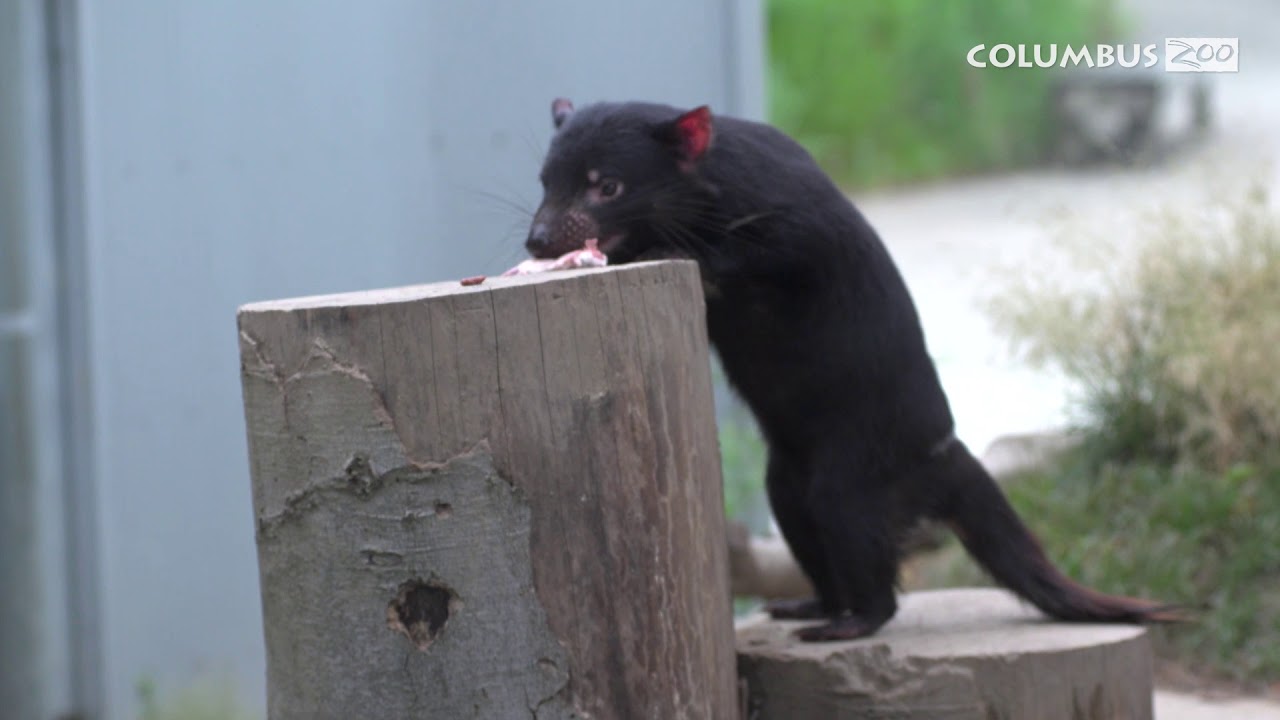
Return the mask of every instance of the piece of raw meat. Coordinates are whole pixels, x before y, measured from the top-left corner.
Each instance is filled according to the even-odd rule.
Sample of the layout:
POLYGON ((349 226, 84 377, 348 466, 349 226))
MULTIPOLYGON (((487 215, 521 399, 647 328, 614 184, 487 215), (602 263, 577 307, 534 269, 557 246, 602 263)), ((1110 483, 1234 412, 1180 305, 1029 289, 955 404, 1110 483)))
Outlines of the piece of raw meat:
POLYGON ((572 251, 553 259, 527 259, 502 274, 505 276, 523 275, 549 271, 578 268, 595 267, 605 267, 608 263, 608 257, 598 249, 598 241, 594 239, 587 239, 582 249, 572 251))

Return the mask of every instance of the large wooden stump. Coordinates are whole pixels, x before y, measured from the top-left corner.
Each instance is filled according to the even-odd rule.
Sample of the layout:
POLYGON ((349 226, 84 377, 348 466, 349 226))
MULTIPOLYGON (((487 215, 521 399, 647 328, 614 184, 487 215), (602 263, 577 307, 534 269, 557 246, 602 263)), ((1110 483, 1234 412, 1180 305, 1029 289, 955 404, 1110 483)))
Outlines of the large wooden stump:
POLYGON ((790 633, 806 623, 770 621, 762 616, 744 622, 738 631, 739 669, 749 688, 749 720, 852 720, 866 718, 908 720, 1152 720, 1152 657, 1144 628, 1119 625, 1078 625, 1049 622, 1003 589, 965 589, 912 593, 901 597, 899 614, 877 634, 864 640, 825 644, 801 644, 790 633))
POLYGON ((272 718, 736 718, 733 640, 719 466, 700 280, 695 264, 679 261, 487 281, 471 288, 454 283, 254 304, 240 309, 239 326, 268 661, 269 712, 272 718))

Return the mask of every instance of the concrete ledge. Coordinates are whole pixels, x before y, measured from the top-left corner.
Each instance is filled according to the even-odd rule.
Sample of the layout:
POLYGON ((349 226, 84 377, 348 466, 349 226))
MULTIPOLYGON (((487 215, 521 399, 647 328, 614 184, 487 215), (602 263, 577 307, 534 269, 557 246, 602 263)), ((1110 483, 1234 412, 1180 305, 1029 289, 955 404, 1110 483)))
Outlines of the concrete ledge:
POLYGON ((1054 623, 1001 589, 956 589, 901 595, 899 615, 877 635, 861 641, 827 644, 802 644, 791 637, 791 631, 807 623, 774 621, 759 613, 739 623, 737 641, 739 674, 747 682, 751 720, 798 718, 812 720, 868 718, 912 720, 1150 720, 1152 716, 1152 658, 1144 628, 1119 625, 1082 625, 1054 623))

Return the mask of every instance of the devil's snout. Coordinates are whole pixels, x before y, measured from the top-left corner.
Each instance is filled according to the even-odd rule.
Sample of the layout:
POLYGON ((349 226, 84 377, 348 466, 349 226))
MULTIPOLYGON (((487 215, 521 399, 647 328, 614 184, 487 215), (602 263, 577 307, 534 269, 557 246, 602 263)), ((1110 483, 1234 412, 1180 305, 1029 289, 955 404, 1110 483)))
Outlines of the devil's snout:
POLYGON ((526 250, 534 257, 543 258, 557 257, 571 251, 581 249, 585 240, 599 237, 599 226, 591 215, 576 206, 561 210, 544 206, 535 216, 525 243, 526 250))
POLYGON ((525 245, 526 249, 533 255, 537 256, 541 251, 545 251, 549 246, 551 242, 551 233, 548 223, 541 221, 535 221, 531 227, 525 245))

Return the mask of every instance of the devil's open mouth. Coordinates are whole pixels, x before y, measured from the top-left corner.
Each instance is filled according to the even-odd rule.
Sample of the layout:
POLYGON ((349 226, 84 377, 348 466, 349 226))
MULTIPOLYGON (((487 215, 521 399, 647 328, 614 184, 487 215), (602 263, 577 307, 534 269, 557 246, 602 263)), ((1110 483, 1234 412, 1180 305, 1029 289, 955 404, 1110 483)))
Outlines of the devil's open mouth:
MULTIPOLYGON (((572 246, 574 247, 551 246, 534 249, 529 249, 529 254, 533 259, 548 260, 558 258, 566 254, 583 249, 584 245, 572 246)), ((607 256, 620 249, 625 241, 626 237, 625 232, 598 239, 597 248, 607 256)))
POLYGON ((625 239, 625 234, 621 233, 599 239, 598 247, 607 257, 622 245, 625 239))

